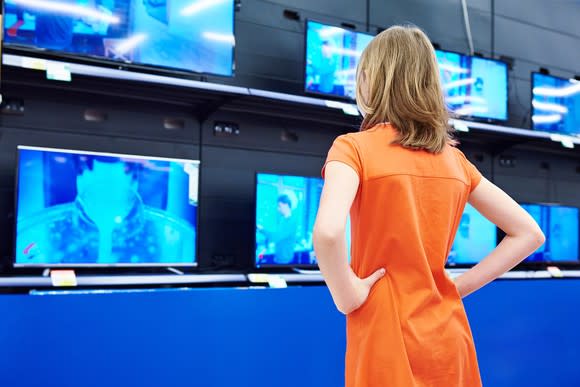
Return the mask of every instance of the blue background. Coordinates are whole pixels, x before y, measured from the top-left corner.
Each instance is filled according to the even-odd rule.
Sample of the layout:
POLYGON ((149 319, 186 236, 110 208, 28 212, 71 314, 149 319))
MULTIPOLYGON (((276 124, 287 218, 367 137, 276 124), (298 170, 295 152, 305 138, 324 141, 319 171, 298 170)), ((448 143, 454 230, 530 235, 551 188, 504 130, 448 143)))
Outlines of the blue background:
MULTIPOLYGON (((3 316, 0 320, 0 385, 14 387, 57 385, 61 387, 121 386, 126 387, 192 386, 281 387, 337 387, 343 385, 344 349, 344 320, 334 308, 326 287, 293 287, 285 289, 184 289, 93 294, 47 295, 1 295, 0 303, 3 316)), ((575 386, 580 378, 580 330, 575 322, 579 320, 580 279, 568 280, 504 280, 495 282, 465 300, 476 343, 484 385, 493 387, 538 386, 575 386)))

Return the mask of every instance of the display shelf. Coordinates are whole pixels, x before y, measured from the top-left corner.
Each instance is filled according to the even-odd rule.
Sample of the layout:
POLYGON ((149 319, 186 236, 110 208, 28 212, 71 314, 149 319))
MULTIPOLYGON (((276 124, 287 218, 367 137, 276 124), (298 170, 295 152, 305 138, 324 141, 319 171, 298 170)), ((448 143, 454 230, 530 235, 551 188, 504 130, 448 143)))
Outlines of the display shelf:
MULTIPOLYGON (((196 274, 174 275, 145 274, 141 275, 77 275, 77 286, 72 288, 76 289, 102 287, 115 287, 148 286, 152 287, 165 286, 210 286, 224 284, 233 284, 241 287, 256 285, 243 274, 196 274)), ((0 289, 37 288, 53 288, 51 277, 37 276, 15 276, 13 277, 0 277, 0 289)), ((501 280, 514 279, 538 279, 561 278, 580 278, 580 270, 564 270, 560 272, 561 276, 555 276, 545 270, 537 271, 512 271, 500 276, 501 280)), ((312 272, 307 274, 293 273, 271 273, 270 276, 280 278, 290 285, 309 284, 324 284, 323 276, 318 272, 312 272)), ((468 269, 449 269, 448 273, 451 278, 455 278, 468 269)))
MULTIPOLYGON (((159 75, 100 66, 65 62, 11 54, 3 54, 3 62, 5 66, 39 72, 46 72, 49 67, 59 67, 71 73, 73 83, 76 75, 86 78, 109 79, 147 85, 154 85, 172 87, 176 99, 186 99, 191 102, 195 93, 196 101, 201 107, 208 106, 213 110, 221 106, 231 104, 234 110, 247 109, 254 112, 268 114, 269 109, 282 116, 291 116, 292 114, 301 119, 307 118, 313 121, 321 119, 346 127, 361 119, 356 104, 301 95, 277 92, 252 88, 159 75), (306 115, 304 111, 295 109, 296 105, 308 106, 312 109, 306 115), (278 103, 264 105, 264 100, 278 103), (329 111, 333 113, 332 117, 325 116, 329 111), (181 89, 181 95, 176 89, 181 89)), ((516 137, 523 141, 530 140, 553 142, 570 149, 580 144, 580 137, 576 137, 496 124, 455 119, 451 119, 450 123, 460 132, 479 132, 516 137)), ((137 90, 133 87, 129 88, 133 93, 151 93, 151 87, 146 90, 137 90)), ((16 74, 5 74, 4 81, 13 82, 16 74)), ((152 91, 163 97, 168 95, 157 88, 152 91)), ((84 86, 89 89, 95 85, 90 83, 84 86)), ((47 81, 54 85, 55 81, 47 81)))
POLYGON ((580 144, 580 138, 571 136, 554 133, 550 133, 532 130, 520 128, 478 122, 474 122, 456 119, 451 119, 450 123, 457 131, 464 132, 473 129, 490 132, 491 133, 507 134, 524 138, 546 140, 561 144, 563 147, 571 149, 580 144))
MULTIPOLYGON (((242 274, 206 274, 168 275, 148 274, 150 275, 111 275, 77 276, 77 287, 118 286, 149 286, 172 285, 206 285, 232 283, 246 283, 246 277, 242 274)), ((53 287, 51 277, 36 276, 16 277, 0 277, 0 288, 42 288, 53 287)))

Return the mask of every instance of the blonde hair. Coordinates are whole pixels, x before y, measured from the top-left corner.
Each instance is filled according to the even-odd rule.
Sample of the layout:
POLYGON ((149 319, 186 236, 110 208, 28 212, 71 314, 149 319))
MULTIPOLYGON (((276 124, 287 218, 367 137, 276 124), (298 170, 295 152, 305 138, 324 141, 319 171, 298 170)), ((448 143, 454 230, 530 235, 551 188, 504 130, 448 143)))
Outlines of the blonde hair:
POLYGON ((399 136, 395 142, 407 148, 422 149, 434 153, 442 152, 447 144, 455 145, 449 123, 449 114, 445 104, 435 52, 427 36, 418 28, 410 26, 394 26, 382 32, 373 39, 363 52, 358 65, 356 94, 358 107, 364 115, 361 130, 367 130, 381 123, 389 122, 399 131, 399 136), (363 82, 366 86, 367 96, 363 92, 363 82))

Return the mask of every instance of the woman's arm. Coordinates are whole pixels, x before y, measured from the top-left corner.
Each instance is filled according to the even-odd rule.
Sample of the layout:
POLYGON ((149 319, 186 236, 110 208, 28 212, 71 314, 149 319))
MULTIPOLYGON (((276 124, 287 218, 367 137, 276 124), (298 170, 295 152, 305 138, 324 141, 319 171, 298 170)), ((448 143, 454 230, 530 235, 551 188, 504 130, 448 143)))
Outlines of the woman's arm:
POLYGON ((359 184, 359 178, 356 172, 350 167, 342 162, 333 161, 328 163, 325 169, 325 182, 313 234, 313 242, 320 270, 328 286, 338 310, 345 314, 350 313, 358 308, 365 302, 372 287, 385 273, 384 269, 380 269, 366 279, 359 279, 352 270, 347 261, 347 248, 345 234, 348 214, 357 192, 359 184))
POLYGON ((487 180, 484 177, 469 197, 469 203, 488 219, 506 233, 506 237, 500 243, 485 259, 468 271, 456 278, 455 282, 461 296, 464 297, 474 292, 514 267, 531 254, 544 243, 545 237, 540 228, 531 216, 517 203, 499 188, 487 180))

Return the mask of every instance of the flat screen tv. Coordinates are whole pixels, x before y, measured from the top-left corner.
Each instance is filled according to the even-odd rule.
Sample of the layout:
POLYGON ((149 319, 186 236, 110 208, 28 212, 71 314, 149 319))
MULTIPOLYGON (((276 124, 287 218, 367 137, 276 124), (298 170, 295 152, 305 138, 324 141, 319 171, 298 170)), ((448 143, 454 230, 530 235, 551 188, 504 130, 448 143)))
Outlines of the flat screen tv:
MULTIPOLYGON (((316 268, 317 262, 312 241, 312 233, 319 206, 320 198, 324 182, 321 178, 272 174, 258 173, 256 179, 256 215, 255 260, 256 267, 295 267, 316 268)), ((350 228, 350 221, 346 227, 347 248, 350 252, 351 239, 350 228)))
POLYGON ((4 24, 5 46, 10 48, 77 59, 90 59, 117 65, 124 65, 128 68, 149 66, 174 72, 191 72, 225 76, 233 75, 234 27, 234 0, 17 0, 6 0, 4 24))
POLYGON ((196 262, 196 248, 199 161, 82 151, 19 146, 18 153, 16 196, 17 206, 15 253, 15 265, 43 267, 115 266, 194 266, 196 262))
POLYGON ((531 116, 532 128, 536 130, 575 136, 580 136, 580 81, 573 79, 567 79, 539 73, 532 73, 532 101, 531 116))
POLYGON ((447 104, 450 110, 455 114, 462 117, 493 121, 504 121, 508 119, 508 65, 502 61, 474 56, 470 56, 448 51, 436 50, 436 55, 439 66, 442 83, 447 104))
POLYGON ((579 209, 575 207, 553 205, 531 204, 522 204, 522 206, 534 219, 540 226, 545 235, 546 239, 545 243, 529 257, 523 263, 579 263, 579 209))
POLYGON ((362 52, 374 37, 368 34, 357 32, 347 29, 324 24, 309 20, 306 24, 305 77, 305 92, 352 100, 356 99, 356 69, 362 52))
POLYGON ((455 239, 448 258, 447 265, 451 267, 456 266, 471 266, 477 264, 491 252, 497 246, 497 227, 483 216, 471 205, 467 204, 462 215, 455 239))

